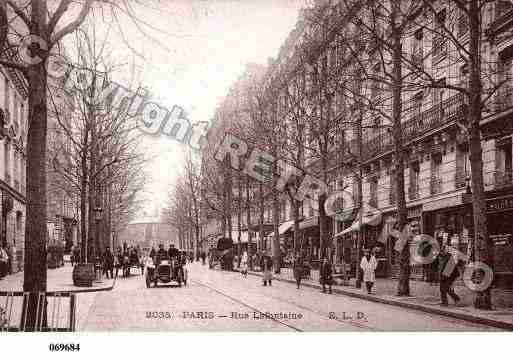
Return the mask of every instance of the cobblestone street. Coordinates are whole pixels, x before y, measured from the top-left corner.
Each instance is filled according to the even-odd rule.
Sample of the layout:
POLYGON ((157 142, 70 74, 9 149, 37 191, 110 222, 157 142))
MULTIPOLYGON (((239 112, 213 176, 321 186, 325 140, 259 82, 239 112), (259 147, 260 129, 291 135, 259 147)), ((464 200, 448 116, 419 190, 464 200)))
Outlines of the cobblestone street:
POLYGON ((118 278, 113 291, 78 294, 78 330, 95 331, 164 330, 215 331, 219 330, 240 331, 370 331, 395 330, 470 331, 496 329, 463 321, 334 294, 324 294, 312 288, 302 288, 298 291, 293 284, 274 281, 272 287, 263 287, 260 279, 252 275, 243 279, 239 273, 210 270, 206 267, 196 263, 189 266, 189 284, 185 287, 165 286, 147 289, 142 276, 134 275, 127 279, 118 278), (266 312, 278 315, 272 319, 264 317, 266 312), (233 319, 234 313, 241 319, 233 319))

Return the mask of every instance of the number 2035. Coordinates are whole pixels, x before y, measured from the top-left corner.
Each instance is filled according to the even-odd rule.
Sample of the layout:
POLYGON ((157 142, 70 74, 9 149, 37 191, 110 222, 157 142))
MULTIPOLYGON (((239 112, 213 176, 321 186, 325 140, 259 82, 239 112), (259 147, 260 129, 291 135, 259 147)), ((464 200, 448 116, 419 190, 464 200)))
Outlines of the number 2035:
POLYGON ((78 351, 80 350, 80 344, 60 344, 50 343, 49 346, 49 351, 63 351, 67 352, 78 351))

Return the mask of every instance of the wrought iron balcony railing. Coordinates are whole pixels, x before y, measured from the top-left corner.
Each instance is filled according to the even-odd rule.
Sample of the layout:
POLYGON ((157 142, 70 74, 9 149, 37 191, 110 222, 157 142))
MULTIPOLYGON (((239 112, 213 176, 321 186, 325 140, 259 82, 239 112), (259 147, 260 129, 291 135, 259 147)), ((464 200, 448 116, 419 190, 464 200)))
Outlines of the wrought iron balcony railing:
POLYGON ((442 182, 440 178, 436 177, 431 177, 430 184, 430 189, 431 195, 441 193, 442 189, 442 182))
POLYGON ((513 185, 513 171, 497 171, 495 172, 494 173, 494 183, 495 187, 508 187, 513 185))
MULTIPOLYGON (((403 141, 409 141, 421 136, 428 131, 435 129, 458 117, 463 115, 464 103, 464 96, 461 94, 457 94, 419 114, 415 114, 403 123, 403 141)), ((389 132, 384 132, 362 143, 362 154, 363 160, 367 160, 384 152, 392 150, 393 146, 393 135, 389 132)), ((358 146, 356 140, 352 140, 348 142, 348 147, 353 155, 357 155, 358 146)))
POLYGON ((464 188, 466 185, 467 178, 469 177, 469 174, 462 169, 457 169, 455 175, 455 188, 457 189, 464 188))

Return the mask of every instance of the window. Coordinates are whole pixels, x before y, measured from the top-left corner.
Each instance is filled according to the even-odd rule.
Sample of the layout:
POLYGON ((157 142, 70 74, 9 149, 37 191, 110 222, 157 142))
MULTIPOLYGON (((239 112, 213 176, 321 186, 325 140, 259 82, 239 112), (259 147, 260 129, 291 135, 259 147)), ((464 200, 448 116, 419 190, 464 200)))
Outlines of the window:
POLYGON ((436 194, 441 192, 441 171, 442 157, 441 153, 436 153, 438 154, 432 154, 431 159, 431 181, 430 185, 431 189, 431 194, 436 194))
MULTIPOLYGON (((433 98, 432 98, 434 106, 439 105, 441 106, 445 98, 446 94, 446 90, 443 88, 434 88, 432 94, 433 98)), ((444 86, 447 79, 443 78, 437 81, 437 82, 440 86, 444 86)))
POLYGON ((415 66, 421 69, 423 68, 423 29, 421 28, 416 31, 415 30, 414 36, 412 42, 412 61, 415 66))
POLYGON ((446 9, 439 11, 435 16, 435 30, 433 36, 432 44, 432 48, 433 56, 437 57, 441 56, 445 56, 447 51, 447 40, 444 31, 446 16, 446 9))
POLYGON ((378 180, 376 177, 372 177, 370 181, 370 199, 369 204, 372 206, 377 207, 378 197, 378 193, 377 195, 378 189, 378 180))
POLYGON ((499 54, 498 69, 498 76, 500 82, 504 82, 498 90, 497 95, 497 104, 500 111, 512 106, 511 105, 513 98, 513 87, 511 83, 513 79, 513 50, 507 51, 505 50, 499 54))
POLYGON ((512 143, 511 137, 500 141, 497 144, 496 169, 495 181, 496 185, 504 185, 512 183, 512 172, 513 168, 512 143))
POLYGON ((16 213, 16 228, 17 232, 21 232, 22 230, 22 219, 23 215, 22 212, 18 211, 16 213))
POLYGON ((25 196, 26 188, 26 162, 22 155, 21 157, 20 155, 20 175, 21 191, 25 196))
POLYGON ((423 94, 421 91, 413 96, 412 103, 412 116, 419 116, 422 110, 423 94))
POLYGON ((466 144, 457 146, 456 151, 456 163, 455 186, 457 188, 462 188, 465 186, 467 177, 470 175, 470 162, 469 157, 468 146, 469 145, 466 144))
POLYGON ((10 88, 9 81, 5 76, 4 81, 4 90, 5 88, 4 97, 4 107, 6 114, 6 123, 9 123, 8 112, 9 114, 10 104, 10 88))
POLYGON ((19 156, 18 151, 14 150, 13 155, 13 176, 14 188, 19 191, 19 179, 18 175, 19 165, 19 156))
POLYGON ((463 36, 467 33, 469 29, 468 16, 463 10, 459 10, 458 18, 457 31, 458 37, 462 37, 463 36))
POLYGON ((418 161, 414 161, 416 162, 411 163, 410 167, 409 176, 410 177, 409 196, 410 200, 417 199, 418 196, 419 184, 420 167, 418 161))
POLYGON ((359 195, 358 186, 359 180, 357 176, 356 175, 353 177, 352 188, 352 193, 355 204, 355 206, 358 206, 359 202, 359 195))
POLYGON ((6 139, 4 145, 4 160, 5 176, 5 180, 9 185, 10 183, 10 146, 6 139))

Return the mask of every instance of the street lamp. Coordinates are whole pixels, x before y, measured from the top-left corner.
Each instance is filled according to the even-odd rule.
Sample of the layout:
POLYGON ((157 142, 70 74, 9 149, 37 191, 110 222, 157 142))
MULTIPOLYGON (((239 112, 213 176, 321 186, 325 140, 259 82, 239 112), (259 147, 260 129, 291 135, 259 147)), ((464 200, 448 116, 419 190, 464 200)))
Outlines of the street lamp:
POLYGON ((96 226, 96 250, 99 251, 100 249, 100 233, 99 222, 101 221, 102 217, 102 213, 103 209, 100 207, 98 206, 93 209, 93 210, 95 214, 96 226))

